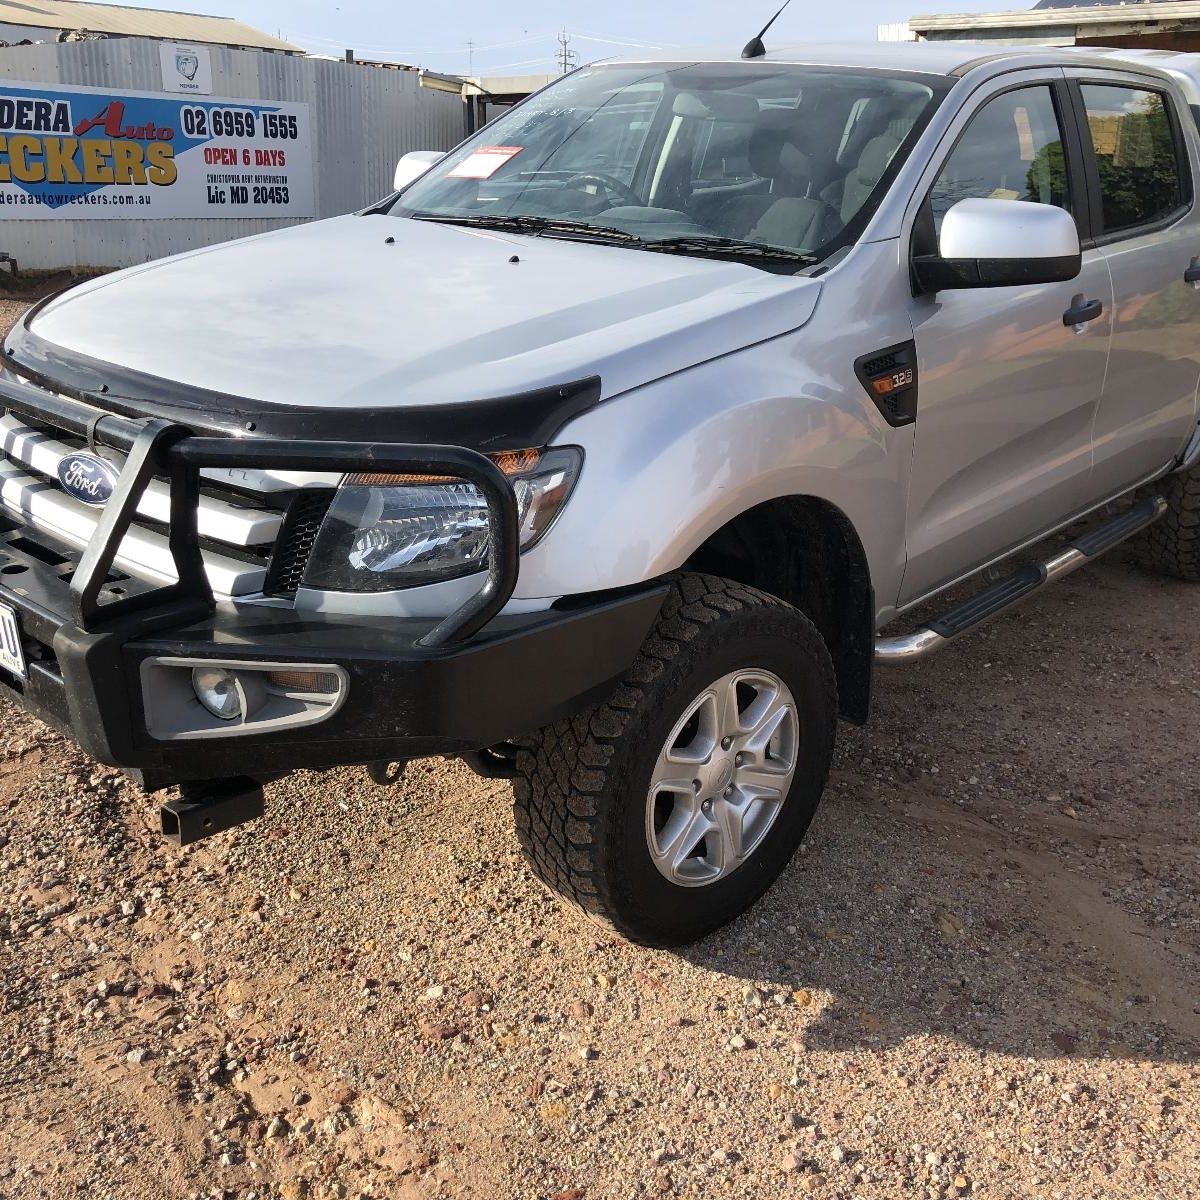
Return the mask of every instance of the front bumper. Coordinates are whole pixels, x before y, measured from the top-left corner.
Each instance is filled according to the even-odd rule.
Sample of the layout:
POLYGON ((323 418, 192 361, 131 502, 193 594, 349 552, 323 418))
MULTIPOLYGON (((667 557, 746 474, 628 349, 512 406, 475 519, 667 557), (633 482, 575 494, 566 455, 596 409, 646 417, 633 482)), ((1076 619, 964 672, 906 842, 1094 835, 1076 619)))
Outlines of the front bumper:
MULTIPOLYGON (((429 648, 420 644, 435 622, 304 614, 287 609, 222 606, 206 618, 146 635, 127 628, 86 634, 66 618, 52 581, 30 567, 15 586, 0 586, 0 601, 18 610, 28 668, 25 682, 0 671, 0 694, 75 739, 91 757, 136 773, 150 791, 180 782, 467 752, 506 741, 576 713, 608 692, 633 660, 661 606, 664 588, 653 588, 531 614, 495 618, 484 632, 453 646, 429 648), (346 701, 320 724, 269 733, 238 733, 196 741, 155 739, 148 731, 141 682, 142 661, 160 657, 245 662, 337 664, 347 672, 346 701)), ((0 548, 9 566, 18 559, 10 550, 0 548)))
POLYGON ((519 566, 517 508, 511 484, 488 458, 461 447, 204 437, 168 420, 121 418, 80 400, 0 380, 0 401, 24 415, 127 453, 126 464, 89 545, 69 571, 47 565, 23 530, 0 540, 0 600, 17 611, 28 673, 25 681, 0 670, 0 693, 73 738, 94 758, 137 774, 150 791, 180 782, 278 774, 290 770, 468 752, 501 743, 578 712, 609 690, 635 657, 660 608, 666 588, 652 585, 615 596, 587 597, 534 614, 500 615, 515 588, 519 566), (492 535, 486 578, 477 593, 446 619, 438 621, 301 613, 284 607, 216 605, 205 574, 195 522, 200 470, 217 467, 455 475, 475 483, 487 499, 492 535), (172 658, 340 666, 348 683, 344 701, 319 723, 270 731, 237 731, 196 741, 156 738, 149 730, 143 704, 142 662, 172 658), (114 558, 150 478, 166 474, 171 482, 170 542, 177 580, 165 586, 124 594, 107 585, 114 558))

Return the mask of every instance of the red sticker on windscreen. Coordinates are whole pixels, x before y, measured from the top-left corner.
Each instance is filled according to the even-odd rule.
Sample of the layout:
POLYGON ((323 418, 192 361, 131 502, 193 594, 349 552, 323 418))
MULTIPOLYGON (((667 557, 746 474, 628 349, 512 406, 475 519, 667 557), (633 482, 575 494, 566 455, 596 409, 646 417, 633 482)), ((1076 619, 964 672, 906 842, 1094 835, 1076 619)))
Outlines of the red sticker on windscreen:
POLYGON ((489 178, 504 165, 523 150, 523 147, 505 146, 486 146, 477 148, 448 173, 448 177, 484 180, 489 178))

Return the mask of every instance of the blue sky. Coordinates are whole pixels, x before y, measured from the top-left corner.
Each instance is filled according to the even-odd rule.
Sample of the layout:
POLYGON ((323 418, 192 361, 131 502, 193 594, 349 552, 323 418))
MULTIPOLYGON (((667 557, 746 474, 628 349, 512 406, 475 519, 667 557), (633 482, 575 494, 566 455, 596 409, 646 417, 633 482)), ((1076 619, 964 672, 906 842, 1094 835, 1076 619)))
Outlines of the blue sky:
MULTIPOLYGON (((221 13, 280 34, 316 53, 339 53, 351 46, 362 55, 415 63, 450 73, 467 73, 473 58, 474 74, 532 73, 553 70, 558 31, 566 27, 580 62, 621 53, 628 42, 633 50, 655 45, 744 44, 768 18, 782 0, 688 0, 687 4, 647 0, 556 0, 449 0, 443 3, 420 3, 412 0, 241 0, 140 0, 140 7, 221 13), (473 56, 467 53, 468 40, 477 46, 473 56)), ((1031 0, 948 0, 943 6, 932 0, 795 0, 776 25, 781 38, 821 40, 874 39, 878 23, 906 20, 915 13, 985 11, 1031 7, 1031 0)))

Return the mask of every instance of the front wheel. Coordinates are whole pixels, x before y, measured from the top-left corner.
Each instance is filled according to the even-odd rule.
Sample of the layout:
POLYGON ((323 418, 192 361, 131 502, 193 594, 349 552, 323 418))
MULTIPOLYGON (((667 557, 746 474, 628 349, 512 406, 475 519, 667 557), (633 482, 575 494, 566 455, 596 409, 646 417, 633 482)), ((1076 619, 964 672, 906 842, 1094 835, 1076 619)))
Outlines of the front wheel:
POLYGON ((560 895, 632 941, 660 947, 694 941, 734 918, 761 897, 792 857, 814 815, 826 780, 834 741, 837 701, 832 663, 820 634, 800 611, 762 592, 714 576, 684 575, 674 583, 651 634, 623 682, 603 704, 527 738, 518 756, 514 790, 517 832, 536 874, 560 895))

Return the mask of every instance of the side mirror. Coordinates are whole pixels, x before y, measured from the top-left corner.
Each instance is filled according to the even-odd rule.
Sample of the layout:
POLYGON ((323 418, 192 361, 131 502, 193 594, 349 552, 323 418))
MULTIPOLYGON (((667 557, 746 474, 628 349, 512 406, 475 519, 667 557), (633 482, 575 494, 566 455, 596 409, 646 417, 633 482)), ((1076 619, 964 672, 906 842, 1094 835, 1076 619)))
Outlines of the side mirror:
POLYGON ((939 255, 916 256, 913 261, 914 274, 922 292, 930 293, 945 289, 989 288, 1069 281, 1081 272, 1081 251, 1076 223, 1070 213, 1054 206, 1024 201, 972 198, 959 201, 945 214, 939 240, 939 255))
POLYGON ((397 165, 394 177, 394 190, 399 191, 424 174, 437 162, 444 157, 444 153, 439 151, 413 151, 402 156, 397 165))

